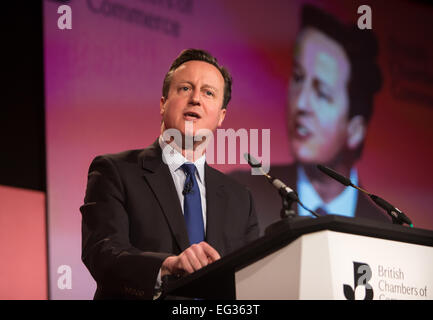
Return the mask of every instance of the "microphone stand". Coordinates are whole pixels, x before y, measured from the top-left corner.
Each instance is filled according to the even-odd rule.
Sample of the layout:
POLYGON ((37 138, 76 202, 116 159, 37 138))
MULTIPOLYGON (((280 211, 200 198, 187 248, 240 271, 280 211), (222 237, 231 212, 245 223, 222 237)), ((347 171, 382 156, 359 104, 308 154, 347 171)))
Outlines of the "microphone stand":
POLYGON ((277 189, 282 199, 282 207, 280 213, 281 220, 275 222, 268 226, 265 230, 265 234, 269 234, 275 232, 280 229, 296 221, 302 220, 311 219, 311 217, 305 216, 299 216, 296 212, 292 207, 293 203, 296 202, 300 204, 300 205, 314 216, 319 218, 319 215, 313 211, 305 207, 300 201, 296 192, 287 187, 283 182, 278 179, 272 177, 263 170, 260 162, 259 162, 249 154, 245 152, 244 156, 250 166, 254 169, 258 169, 263 176, 277 189))
POLYGON ((280 211, 280 215, 281 219, 269 225, 265 230, 265 235, 271 234, 276 232, 281 229, 286 227, 291 224, 298 221, 303 220, 312 219, 308 216, 299 216, 296 212, 292 207, 292 206, 295 201, 287 196, 285 197, 279 193, 282 197, 282 207, 280 211))
POLYGON ((295 211, 291 207, 294 201, 290 199, 289 201, 286 197, 282 197, 282 207, 280 213, 281 220, 282 219, 292 219, 298 216, 295 211))

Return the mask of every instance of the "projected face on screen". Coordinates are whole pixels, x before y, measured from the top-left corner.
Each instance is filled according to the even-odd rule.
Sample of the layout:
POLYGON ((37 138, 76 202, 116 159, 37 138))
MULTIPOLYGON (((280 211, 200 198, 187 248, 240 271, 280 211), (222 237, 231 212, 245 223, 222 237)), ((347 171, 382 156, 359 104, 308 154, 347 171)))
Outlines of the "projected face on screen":
POLYGON ((364 137, 355 128, 362 124, 358 116, 349 120, 349 100, 347 87, 350 75, 350 62, 344 50, 339 43, 318 30, 313 28, 308 28, 301 32, 296 44, 293 65, 293 71, 290 83, 288 121, 293 153, 297 161, 301 163, 329 163, 335 161, 343 150, 356 148, 364 137))

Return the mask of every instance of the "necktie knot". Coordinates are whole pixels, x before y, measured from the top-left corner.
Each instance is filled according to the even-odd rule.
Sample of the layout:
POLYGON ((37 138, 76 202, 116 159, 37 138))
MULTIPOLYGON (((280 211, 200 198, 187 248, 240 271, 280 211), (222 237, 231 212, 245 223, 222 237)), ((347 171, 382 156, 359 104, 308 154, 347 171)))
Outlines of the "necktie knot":
POLYGON ((184 163, 181 167, 185 174, 189 176, 195 176, 196 168, 196 166, 192 163, 184 163))
POLYGON ((321 207, 320 207, 314 211, 316 212, 316 213, 320 215, 324 216, 328 214, 327 210, 321 207))

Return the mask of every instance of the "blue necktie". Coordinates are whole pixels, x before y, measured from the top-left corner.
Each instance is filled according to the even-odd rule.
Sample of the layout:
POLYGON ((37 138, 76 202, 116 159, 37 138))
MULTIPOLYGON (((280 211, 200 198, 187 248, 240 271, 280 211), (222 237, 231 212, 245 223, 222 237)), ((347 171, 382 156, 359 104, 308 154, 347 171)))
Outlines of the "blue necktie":
POLYGON ((184 172, 186 176, 185 184, 183 189, 184 201, 184 216, 185 220, 190 242, 191 245, 199 242, 204 241, 204 226, 202 213, 201 198, 199 187, 195 176, 196 168, 194 164, 190 163, 184 163, 181 167, 184 172))

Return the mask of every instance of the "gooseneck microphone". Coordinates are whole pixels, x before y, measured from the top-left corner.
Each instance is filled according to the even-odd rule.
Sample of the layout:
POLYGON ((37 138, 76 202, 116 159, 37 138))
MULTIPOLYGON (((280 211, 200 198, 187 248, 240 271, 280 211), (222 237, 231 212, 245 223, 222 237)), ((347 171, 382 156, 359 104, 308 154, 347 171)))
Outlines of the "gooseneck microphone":
POLYGON ((317 164, 318 169, 329 176, 343 184, 343 185, 348 186, 356 187, 356 186, 352 184, 351 180, 343 176, 331 169, 325 166, 319 164, 318 166, 317 164))
POLYGON ((414 226, 411 221, 403 212, 386 201, 378 196, 370 193, 363 189, 353 184, 349 178, 343 176, 330 168, 319 164, 317 167, 318 169, 330 177, 341 183, 346 186, 350 186, 355 188, 360 191, 368 195, 376 204, 387 212, 391 217, 395 223, 400 224, 405 223, 412 227, 414 226))
POLYGON ((262 168, 262 164, 249 154, 249 153, 245 153, 244 156, 250 166, 257 169, 267 178, 268 182, 272 184, 278 191, 280 195, 283 199, 287 199, 291 201, 291 202, 295 202, 299 203, 302 207, 316 217, 320 217, 320 215, 313 211, 305 207, 299 199, 297 193, 285 184, 280 180, 271 176, 265 172, 262 168))

